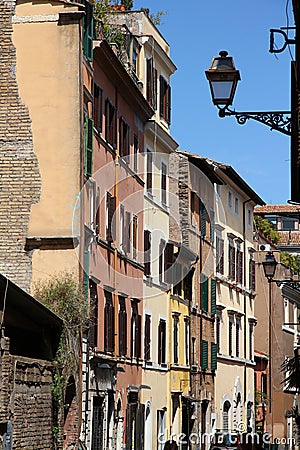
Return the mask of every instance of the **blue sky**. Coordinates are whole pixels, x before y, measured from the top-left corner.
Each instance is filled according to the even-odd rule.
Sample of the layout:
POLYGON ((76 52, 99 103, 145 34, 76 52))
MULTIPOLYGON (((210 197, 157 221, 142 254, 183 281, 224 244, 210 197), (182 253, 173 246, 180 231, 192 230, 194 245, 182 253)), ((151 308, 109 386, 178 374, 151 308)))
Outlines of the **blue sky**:
MULTIPOLYGON (((290 138, 255 121, 249 121, 244 125, 238 125, 233 117, 219 119, 217 109, 212 104, 207 80, 204 73, 209 67, 213 56, 217 56, 220 50, 227 50, 230 55, 234 57, 235 64, 241 75, 233 106, 238 111, 274 111, 290 109, 290 63, 295 49, 291 45, 291 55, 287 49, 276 55, 269 53, 269 30, 293 25, 293 17, 291 11, 291 0, 253 0, 249 1, 237 0, 190 0, 185 2, 178 0, 135 0, 133 8, 148 7, 152 13, 162 10, 166 12, 159 28, 171 47, 171 56, 178 69, 171 79, 172 89, 172 134, 179 144, 179 148, 205 156, 231 165, 262 198, 267 203, 285 203, 290 197, 290 138)), ((290 38, 294 37, 293 29, 289 33, 290 38)), ((278 39, 278 46, 283 42, 278 39)))

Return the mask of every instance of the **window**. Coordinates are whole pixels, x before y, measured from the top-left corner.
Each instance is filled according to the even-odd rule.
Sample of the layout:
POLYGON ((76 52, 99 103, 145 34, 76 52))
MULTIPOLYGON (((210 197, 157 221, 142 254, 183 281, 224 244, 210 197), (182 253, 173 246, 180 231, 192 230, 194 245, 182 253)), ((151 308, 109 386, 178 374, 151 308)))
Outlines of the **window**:
POLYGON ((243 284, 243 254, 240 249, 240 245, 237 246, 236 257, 236 278, 238 282, 238 283, 243 284))
POLYGON ((132 226, 132 234, 133 252, 133 259, 136 259, 137 255, 137 250, 138 232, 138 220, 137 216, 134 215, 133 217, 132 226))
MULTIPOLYGON (((284 299, 284 321, 285 323, 289 323, 290 322, 289 307, 289 301, 286 299, 284 299)), ((287 324, 286 326, 288 326, 287 324)))
POLYGON ((151 151, 148 148, 146 153, 147 157, 146 166, 147 164, 146 171, 146 186, 147 192, 151 193, 152 191, 152 175, 153 177, 152 170, 153 156, 151 151))
POLYGON ((204 274, 203 277, 201 285, 201 301, 202 311, 208 312, 208 279, 204 274))
POLYGON ((115 223, 115 212, 116 206, 115 197, 114 197, 108 192, 107 191, 106 202, 106 240, 109 242, 113 242, 115 233, 114 227, 115 223))
POLYGON ((253 333, 254 325, 251 321, 249 324, 249 358, 252 362, 253 360, 253 333))
POLYGON ((184 323, 185 325, 185 362, 186 366, 188 366, 190 362, 190 323, 188 318, 186 318, 184 323))
POLYGON ((144 273, 146 276, 150 276, 151 274, 151 233, 149 230, 145 230, 144 233, 144 273))
POLYGON ((157 106, 157 71, 154 67, 153 62, 153 58, 147 58, 146 65, 146 96, 147 100, 154 110, 156 110, 157 106))
POLYGON ((233 279, 235 279, 235 248, 232 239, 229 239, 228 244, 228 268, 229 268, 228 272, 228 276, 233 279))
POLYGON ((144 340, 144 357, 145 361, 150 361, 151 359, 151 316, 147 314, 145 316, 145 321, 144 340))
POLYGON ((183 281, 182 278, 182 266, 179 262, 175 261, 173 268, 174 279, 173 280, 173 295, 180 296, 182 296, 183 281))
POLYGON ((94 282, 90 281, 89 285, 90 293, 90 313, 89 340, 89 344, 91 348, 97 347, 98 337, 98 301, 97 286, 94 282))
POLYGON ((92 118, 86 117, 85 124, 85 137, 84 158, 84 171, 85 175, 90 176, 92 176, 93 162, 93 147, 94 129, 93 131, 94 123, 92 118))
POLYGON ((166 243, 164 254, 164 281, 167 283, 172 284, 174 280, 173 279, 173 274, 174 254, 174 247, 172 243, 166 243))
POLYGON ((218 314, 216 320, 216 334, 217 352, 220 353, 221 353, 221 316, 222 315, 218 314))
POLYGON ((176 314, 176 316, 173 316, 173 362, 174 364, 178 364, 178 330, 179 322, 179 318, 176 314))
POLYGON ((201 200, 200 202, 200 228, 201 236, 204 237, 206 236, 206 221, 207 219, 206 208, 203 202, 201 200))
POLYGON ((83 17, 83 37, 82 41, 83 45, 83 52, 86 57, 89 61, 92 61, 93 55, 93 32, 94 28, 93 17, 93 5, 87 1, 85 0, 84 2, 85 10, 85 14, 83 17))
POLYGON ((138 306, 136 301, 133 301, 132 304, 131 328, 131 357, 140 358, 141 354, 141 315, 138 314, 138 306))
POLYGON ((107 352, 114 352, 114 308, 112 298, 112 293, 108 291, 104 291, 105 298, 104 319, 104 351, 107 352))
POLYGON ((124 118, 121 117, 119 121, 119 153, 121 157, 128 157, 130 153, 130 129, 129 125, 125 122, 124 118))
POLYGON ((105 436, 104 423, 105 419, 104 414, 104 410, 103 406, 104 398, 95 396, 93 399, 93 406, 92 429, 92 441, 91 450, 102 450, 104 447, 104 434, 105 436))
POLYGON ((240 331, 241 323, 240 318, 236 318, 236 357, 239 357, 240 355, 240 331))
POLYGON ((165 265, 164 261, 165 253, 166 242, 162 239, 160 240, 159 249, 159 280, 161 284, 164 280, 164 273, 165 265))
POLYGON ((130 250, 131 232, 131 213, 127 211, 125 213, 125 221, 124 228, 125 234, 123 240, 124 240, 124 244, 123 249, 125 253, 129 254, 131 249, 130 250))
POLYGON ((133 148, 134 153, 133 158, 133 169, 136 173, 138 170, 138 160, 139 144, 138 137, 135 133, 134 135, 134 139, 133 148))
POLYGON ((252 213, 251 209, 248 209, 248 227, 251 228, 252 228, 252 213))
POLYGON ((166 205, 167 203, 167 168, 166 164, 162 162, 161 167, 161 201, 163 205, 166 205))
POLYGON ((105 138, 108 143, 115 149, 117 146, 117 110, 112 104, 109 99, 106 99, 105 106, 105 138))
POLYGON ((120 245, 123 251, 124 251, 124 247, 125 243, 124 242, 126 234, 125 229, 125 210, 123 205, 121 203, 120 208, 120 221, 119 230, 120 245))
POLYGON ((296 225, 297 219, 289 218, 282 218, 282 230, 286 230, 287 231, 296 229, 296 225))
POLYGON ((218 236, 216 236, 216 271, 221 274, 224 274, 224 240, 222 239, 218 236))
POLYGON ((229 400, 225 401, 223 405, 222 418, 222 429, 223 433, 229 431, 229 411, 231 407, 231 405, 229 401, 227 401, 229 400))
POLYGON ((102 132, 102 126, 103 106, 103 91, 95 82, 94 85, 94 91, 93 114, 94 126, 97 130, 98 132, 102 132))
POLYGON ((230 209, 231 211, 232 207, 232 196, 231 192, 228 192, 228 209, 230 209))
POLYGON ((126 301, 125 297, 121 296, 119 296, 119 318, 118 316, 119 324, 119 355, 126 355, 127 353, 127 320, 126 305, 126 301))
POLYGON ((212 244, 214 243, 215 221, 215 214, 214 210, 210 209, 210 243, 212 244))
POLYGON ((250 253, 249 268, 249 288, 254 291, 255 291, 256 284, 256 280, 255 265, 254 256, 252 252, 250 253))
POLYGON ((93 230, 95 229, 95 190, 96 186, 94 181, 91 180, 93 179, 89 179, 86 183, 87 192, 88 198, 88 207, 89 205, 88 211, 87 224, 90 229, 93 230))
POLYGON ((164 119, 168 124, 170 124, 171 112, 171 88, 166 79, 161 75, 160 78, 160 117, 164 119))
POLYGON ((166 321, 162 319, 161 319, 159 323, 158 330, 158 363, 161 364, 165 364, 166 362, 166 321))
POLYGON ((228 336, 228 352, 229 356, 232 356, 233 352, 233 340, 232 342, 233 334, 233 318, 231 317, 229 317, 229 321, 228 336))
POLYGON ((135 74, 137 74, 137 60, 138 54, 137 50, 135 46, 133 46, 132 53, 132 69, 135 74))
POLYGON ((235 197, 235 214, 238 215, 239 213, 239 201, 237 197, 235 197))
POLYGON ((96 211, 95 224, 95 229, 97 234, 100 235, 100 191, 99 187, 97 187, 96 202, 95 207, 96 211))
POLYGON ((201 366, 203 370, 208 369, 208 343, 206 340, 202 340, 201 343, 201 366))

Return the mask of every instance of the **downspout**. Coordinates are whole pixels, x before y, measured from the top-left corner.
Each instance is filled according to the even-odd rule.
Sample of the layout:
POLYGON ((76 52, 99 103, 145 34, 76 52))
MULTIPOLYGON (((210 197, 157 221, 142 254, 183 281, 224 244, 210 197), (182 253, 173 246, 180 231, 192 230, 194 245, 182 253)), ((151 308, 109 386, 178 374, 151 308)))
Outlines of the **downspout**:
POLYGON ((248 202, 253 199, 249 198, 243 202, 243 269, 244 267, 243 273, 244 295, 244 400, 246 415, 247 413, 246 403, 247 387, 247 366, 246 362, 247 358, 247 320, 247 297, 246 293, 247 277, 246 265, 247 261, 246 254, 246 216, 245 207, 248 202))

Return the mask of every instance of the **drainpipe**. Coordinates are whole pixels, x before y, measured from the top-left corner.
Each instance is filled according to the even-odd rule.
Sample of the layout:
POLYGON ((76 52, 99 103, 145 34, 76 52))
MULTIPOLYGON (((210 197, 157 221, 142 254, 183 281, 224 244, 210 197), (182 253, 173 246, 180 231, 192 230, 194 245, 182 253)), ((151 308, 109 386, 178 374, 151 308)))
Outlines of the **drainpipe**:
MULTIPOLYGON (((246 247, 246 211, 245 207, 248 202, 253 199, 249 198, 243 202, 243 251, 243 269, 244 267, 243 273, 244 295, 244 403, 246 406, 247 384, 247 364, 246 366, 247 352, 246 350, 247 346, 247 297, 245 289, 247 284, 247 280, 246 261, 247 263, 246 252, 247 248, 246 247)), ((247 408, 245 408, 245 409, 247 413, 247 408)))

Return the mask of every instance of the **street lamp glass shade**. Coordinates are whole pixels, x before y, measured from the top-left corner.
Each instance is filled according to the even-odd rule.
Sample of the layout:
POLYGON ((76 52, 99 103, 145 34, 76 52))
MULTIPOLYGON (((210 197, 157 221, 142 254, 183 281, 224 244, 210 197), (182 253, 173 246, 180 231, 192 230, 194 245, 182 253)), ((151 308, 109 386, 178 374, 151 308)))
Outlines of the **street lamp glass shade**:
POLYGON ((272 280, 275 274, 276 266, 277 266, 277 262, 272 252, 268 252, 265 259, 262 263, 265 275, 268 280, 272 280))
POLYGON ((205 72, 207 78, 209 82, 212 98, 213 104, 218 105, 228 106, 232 104, 237 84, 240 79, 239 71, 235 69, 233 58, 226 56, 229 54, 225 51, 221 51, 219 57, 214 57, 211 64, 209 70, 205 72))

